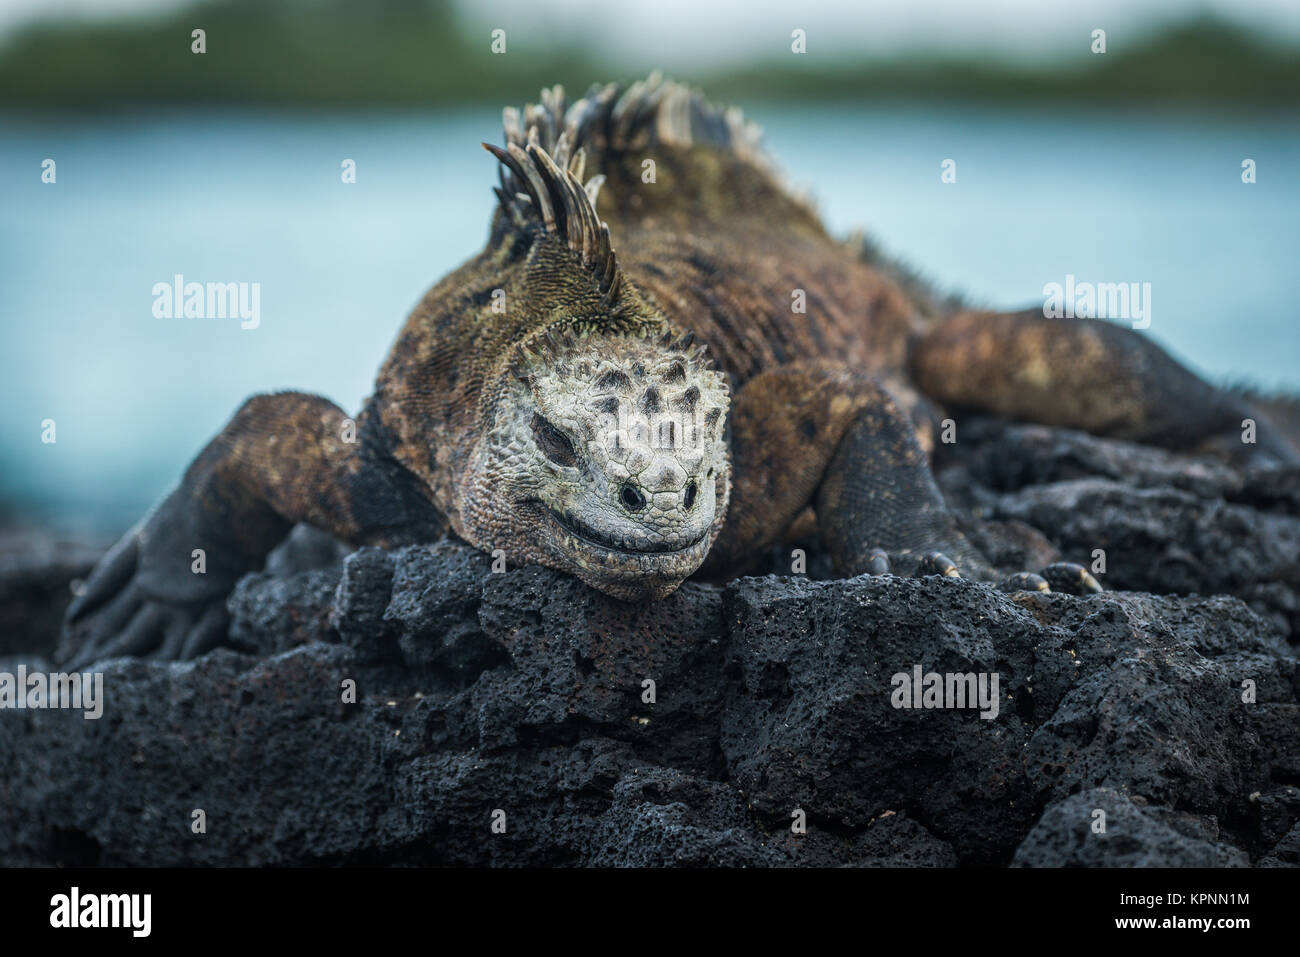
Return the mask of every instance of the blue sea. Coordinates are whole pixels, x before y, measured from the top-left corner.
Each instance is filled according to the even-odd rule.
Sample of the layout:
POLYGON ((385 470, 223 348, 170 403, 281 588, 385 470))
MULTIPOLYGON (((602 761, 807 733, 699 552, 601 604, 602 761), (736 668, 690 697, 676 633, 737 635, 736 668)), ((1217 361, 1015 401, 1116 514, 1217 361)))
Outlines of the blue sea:
MULTIPOLYGON (((500 140, 498 112, 480 111, 354 117, 222 112, 0 119, 0 510, 69 528, 119 531, 160 496, 247 395, 288 388, 320 392, 352 411, 358 407, 407 312, 433 282, 481 248, 497 172, 478 142, 500 140), (245 330, 238 319, 158 318, 153 289, 178 275, 199 282, 259 284, 260 323, 245 330), (57 182, 41 183, 42 161, 54 159, 57 182), (340 181, 345 158, 356 163, 356 184, 340 181)), ((983 304, 1009 308, 1042 304, 1045 284, 1075 281, 1150 283, 1151 336, 1209 379, 1300 391, 1300 334, 1291 311, 1300 260, 1300 119, 1265 115, 1145 115, 1071 109, 1026 112, 908 106, 800 108, 760 105, 748 111, 766 130, 768 146, 790 183, 809 192, 836 233, 862 229, 938 283, 983 304), (1242 184, 1241 163, 1253 158, 1258 182, 1242 184), (955 162, 956 183, 941 183, 941 163, 955 162)))

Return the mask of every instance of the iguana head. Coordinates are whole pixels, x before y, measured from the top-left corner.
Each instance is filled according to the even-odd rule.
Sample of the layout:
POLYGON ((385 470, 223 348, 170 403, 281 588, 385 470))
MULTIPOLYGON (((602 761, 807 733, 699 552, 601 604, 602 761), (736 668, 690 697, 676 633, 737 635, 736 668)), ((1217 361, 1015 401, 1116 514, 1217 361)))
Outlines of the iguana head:
POLYGON ((589 330, 547 335, 520 350, 510 368, 509 381, 497 405, 495 424, 476 455, 473 482, 489 493, 480 498, 492 504, 477 517, 501 535, 507 556, 564 570, 606 593, 625 600, 657 599, 667 595, 700 566, 721 525, 729 488, 729 463, 722 432, 729 399, 725 380, 687 339, 641 332, 610 334, 589 330))
POLYGON ((483 430, 463 476, 459 495, 461 532, 486 551, 502 550, 509 561, 540 563, 573 574, 599 590, 627 601, 665 597, 700 566, 721 527, 731 481, 723 431, 729 400, 726 380, 689 336, 671 329, 667 318, 622 276, 607 229, 595 212, 601 176, 583 182, 584 153, 571 149, 575 128, 556 135, 551 121, 545 149, 533 124, 525 135, 516 115, 506 111, 507 149, 487 147, 502 163, 502 186, 491 246, 502 264, 499 315, 486 312, 478 327, 481 340, 508 343, 482 387, 483 430))

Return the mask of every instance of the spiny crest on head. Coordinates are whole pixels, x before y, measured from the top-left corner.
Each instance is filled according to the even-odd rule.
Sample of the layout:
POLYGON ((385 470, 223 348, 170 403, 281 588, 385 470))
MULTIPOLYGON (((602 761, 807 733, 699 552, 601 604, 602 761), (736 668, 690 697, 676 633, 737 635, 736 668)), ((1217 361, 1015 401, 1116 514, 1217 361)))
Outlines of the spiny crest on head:
POLYGON ((553 370, 564 375, 569 372, 567 358, 577 352, 578 339, 586 337, 566 329, 561 330, 553 325, 516 346, 509 364, 511 375, 528 384, 534 371, 540 369, 553 370))
MULTIPOLYGON (((623 280, 607 226, 596 213, 597 194, 606 177, 598 174, 582 183, 587 158, 584 149, 573 149, 581 130, 581 116, 574 115, 574 125, 558 129, 564 115, 564 95, 562 87, 542 91, 543 105, 526 107, 523 126, 518 111, 508 107, 503 114, 506 142, 505 149, 487 143, 482 145, 499 160, 500 187, 494 189, 504 212, 519 230, 540 222, 545 231, 566 244, 593 275, 603 298, 611 303, 616 300, 623 280)), ((587 99, 574 106, 586 109, 587 99)))

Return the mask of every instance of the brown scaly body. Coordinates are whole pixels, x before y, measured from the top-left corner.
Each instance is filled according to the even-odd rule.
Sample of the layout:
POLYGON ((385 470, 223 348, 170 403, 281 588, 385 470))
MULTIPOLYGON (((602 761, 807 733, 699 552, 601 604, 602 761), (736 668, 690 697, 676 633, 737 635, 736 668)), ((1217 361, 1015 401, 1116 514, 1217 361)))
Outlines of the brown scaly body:
MULTIPOLYGON (((936 313, 891 272, 828 236, 814 211, 784 188, 757 149, 757 132, 734 111, 722 112, 686 88, 654 77, 624 90, 599 86, 571 106, 557 87, 522 113, 507 109, 498 203, 486 249, 432 288, 407 321, 355 426, 328 400, 289 392, 252 398, 191 466, 178 489, 104 558, 70 611, 66 647, 79 663, 107 654, 196 655, 222 639, 224 595, 298 522, 309 522, 353 544, 423 542, 449 529, 483 550, 556 567, 626 601, 660 598, 697 570, 724 576, 810 515, 841 573, 997 574, 960 533, 929 472, 930 429, 936 409, 971 408, 1179 447, 1216 440, 1250 411, 1241 399, 1203 383, 1133 331, 1090 320, 1047 320, 1036 314, 936 313), (195 574, 197 548, 207 567, 195 574)), ((1097 589, 1082 567, 1064 564, 1007 579, 1005 588, 1097 589)), ((1266 444, 1276 456, 1295 456, 1286 439, 1270 432, 1266 444)))

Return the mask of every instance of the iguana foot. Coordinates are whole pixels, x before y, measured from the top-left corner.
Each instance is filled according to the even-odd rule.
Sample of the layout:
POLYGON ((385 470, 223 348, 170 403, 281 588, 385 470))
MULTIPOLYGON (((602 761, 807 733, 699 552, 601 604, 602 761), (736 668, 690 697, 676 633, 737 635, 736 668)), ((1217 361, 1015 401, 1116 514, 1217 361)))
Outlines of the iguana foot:
MULTIPOLYGON (((1005 592, 1027 591, 1058 592, 1076 595, 1099 593, 1105 590, 1086 569, 1076 563, 1058 562, 1045 567, 1040 574, 1024 571, 1008 577, 997 585, 998 590, 1005 592)), ((911 577, 939 576, 944 577, 963 577, 956 563, 941 552, 934 551, 924 554, 912 573, 911 577)), ((892 575, 894 563, 884 549, 875 548, 868 553, 866 573, 873 576, 892 575)))
MULTIPOLYGON (((149 523, 143 523, 127 532, 101 560, 67 609, 62 651, 68 670, 79 670, 96 661, 125 656, 147 656, 162 660, 189 659, 204 653, 219 644, 226 634, 227 618, 223 596, 194 596, 189 600, 166 600, 149 591, 141 581, 146 578, 142 564, 142 540, 149 523)), ((167 514, 166 504, 160 511, 167 514)))
POLYGON ((1046 566, 1041 572, 1042 577, 1047 581, 1053 591, 1064 592, 1077 595, 1092 593, 1099 593, 1104 590, 1098 581, 1082 566, 1074 563, 1059 562, 1046 566))
POLYGON ((937 551, 924 554, 915 572, 914 577, 937 575, 945 577, 961 577, 960 572, 954 562, 942 553, 937 551))
POLYGON ((953 577, 963 577, 957 564, 945 554, 939 551, 926 552, 918 562, 914 553, 905 552, 897 553, 893 559, 885 549, 874 548, 867 555, 865 573, 874 576, 892 575, 896 564, 902 569, 911 568, 911 573, 905 577, 925 577, 930 576, 953 577))
POLYGON ((998 590, 1005 592, 1030 591, 1050 592, 1051 588, 1047 580, 1038 574, 1027 572, 1021 572, 1007 578, 998 585, 998 590))
POLYGON ((873 576, 887 575, 892 574, 892 564, 887 552, 882 549, 876 548, 869 553, 866 565, 866 573, 873 576))
POLYGON ((1104 591, 1099 582, 1083 567, 1075 563, 1059 562, 1044 567, 1040 574, 1024 572, 1011 576, 998 585, 999 590, 1006 592, 1024 591, 1059 592, 1076 595, 1099 593, 1104 591))
POLYGON ((226 635, 228 617, 223 601, 210 604, 179 605, 146 598, 133 582, 99 612, 69 623, 69 630, 80 645, 64 667, 71 671, 82 670, 93 662, 127 656, 139 656, 168 661, 193 659, 219 645, 226 635))

